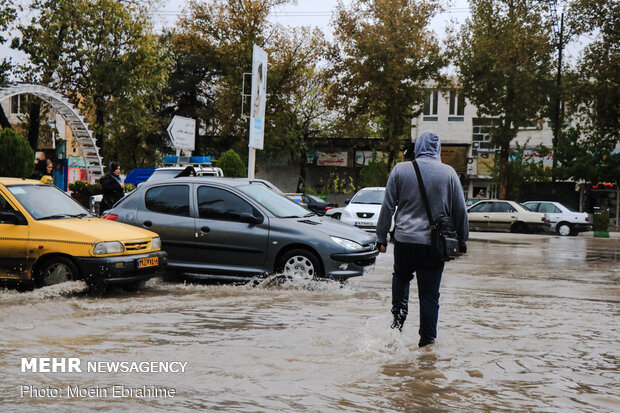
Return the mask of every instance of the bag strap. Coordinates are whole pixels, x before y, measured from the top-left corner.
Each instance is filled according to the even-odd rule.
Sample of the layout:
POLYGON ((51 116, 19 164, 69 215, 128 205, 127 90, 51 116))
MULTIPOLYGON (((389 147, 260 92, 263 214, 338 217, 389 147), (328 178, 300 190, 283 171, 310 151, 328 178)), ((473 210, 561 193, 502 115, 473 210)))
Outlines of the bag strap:
POLYGON ((428 200, 426 192, 419 167, 416 160, 413 160, 412 162, 415 169, 418 182, 421 192, 422 197, 425 207, 430 227, 432 228, 434 227, 432 215, 430 209, 428 200))

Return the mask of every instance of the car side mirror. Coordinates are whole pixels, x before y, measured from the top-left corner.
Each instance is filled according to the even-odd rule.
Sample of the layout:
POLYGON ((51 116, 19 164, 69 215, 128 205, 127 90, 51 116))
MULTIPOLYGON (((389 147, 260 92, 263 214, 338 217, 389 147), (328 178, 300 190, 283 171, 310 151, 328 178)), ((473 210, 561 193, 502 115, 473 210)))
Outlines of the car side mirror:
POLYGON ((28 223, 27 222, 25 218, 20 212, 16 211, 12 212, 0 212, 0 222, 4 222, 11 225, 25 225, 28 223))
POLYGON ((265 218, 261 215, 262 216, 256 216, 252 214, 248 213, 241 213, 239 216, 240 221, 245 223, 252 224, 259 224, 263 222, 265 218))

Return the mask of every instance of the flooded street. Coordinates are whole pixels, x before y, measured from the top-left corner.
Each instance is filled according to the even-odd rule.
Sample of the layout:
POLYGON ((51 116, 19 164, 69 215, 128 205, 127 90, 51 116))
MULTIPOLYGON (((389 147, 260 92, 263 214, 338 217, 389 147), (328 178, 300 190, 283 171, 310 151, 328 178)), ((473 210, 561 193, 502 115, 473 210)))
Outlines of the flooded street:
POLYGON ((11 290, 0 290, 0 412, 87 411, 306 411, 313 412, 470 411, 620 411, 620 239, 472 233, 467 256, 447 265, 443 277, 437 344, 418 350, 417 288, 412 287, 410 314, 402 334, 390 329, 391 248, 379 258, 373 272, 342 285, 334 282, 289 282, 281 284, 269 279, 256 286, 200 285, 151 281, 148 289, 136 293, 114 292, 100 299, 86 295, 84 284, 77 282, 21 293, 11 290), (86 371, 87 362, 185 362, 184 371, 86 371), (22 359, 37 357, 80 358, 82 372, 22 372, 22 359), (125 396, 130 389, 166 389, 169 394, 151 397, 125 396), (92 396, 71 394, 77 388, 94 391, 92 396), (113 385, 123 387, 118 394, 112 392, 113 385))

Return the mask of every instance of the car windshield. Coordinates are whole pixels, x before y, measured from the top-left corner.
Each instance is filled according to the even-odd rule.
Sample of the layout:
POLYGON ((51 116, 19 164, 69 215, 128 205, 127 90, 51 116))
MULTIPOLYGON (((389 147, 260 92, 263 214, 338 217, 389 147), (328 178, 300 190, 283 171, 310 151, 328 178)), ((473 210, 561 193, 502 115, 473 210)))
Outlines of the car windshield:
POLYGON ((367 189, 369 190, 361 190, 351 199, 350 203, 359 204, 376 204, 381 205, 383 202, 385 194, 385 189, 371 189, 373 190, 367 189))
POLYGON ((49 185, 14 185, 7 188, 35 220, 76 218, 91 217, 92 215, 77 202, 69 196, 56 187, 49 185))
POLYGON ((276 216, 282 218, 297 218, 312 215, 309 211, 290 199, 269 189, 263 185, 250 184, 239 186, 238 189, 259 203, 276 216))
POLYGON ((312 200, 312 201, 321 203, 325 202, 324 200, 314 195, 306 194, 307 197, 312 200))
POLYGON ((177 176, 178 174, 182 172, 182 169, 178 169, 170 170, 172 169, 168 169, 166 170, 155 170, 152 175, 148 178, 148 181, 162 180, 164 179, 173 178, 177 176))

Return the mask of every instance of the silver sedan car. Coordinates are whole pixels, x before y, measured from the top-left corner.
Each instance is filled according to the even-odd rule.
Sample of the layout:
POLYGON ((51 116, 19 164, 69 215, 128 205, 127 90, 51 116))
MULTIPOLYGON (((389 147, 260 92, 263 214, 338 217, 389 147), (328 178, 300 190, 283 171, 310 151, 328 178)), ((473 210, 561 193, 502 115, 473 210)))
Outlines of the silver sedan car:
POLYGON ((378 252, 375 235, 328 218, 319 217, 272 189, 269 182, 257 179, 233 178, 183 177, 145 183, 113 207, 103 218, 115 220, 151 230, 161 235, 162 249, 168 252, 168 270, 196 278, 214 278, 235 281, 247 281, 257 275, 280 273, 290 277, 344 279, 363 275, 365 267, 374 264, 378 252))

